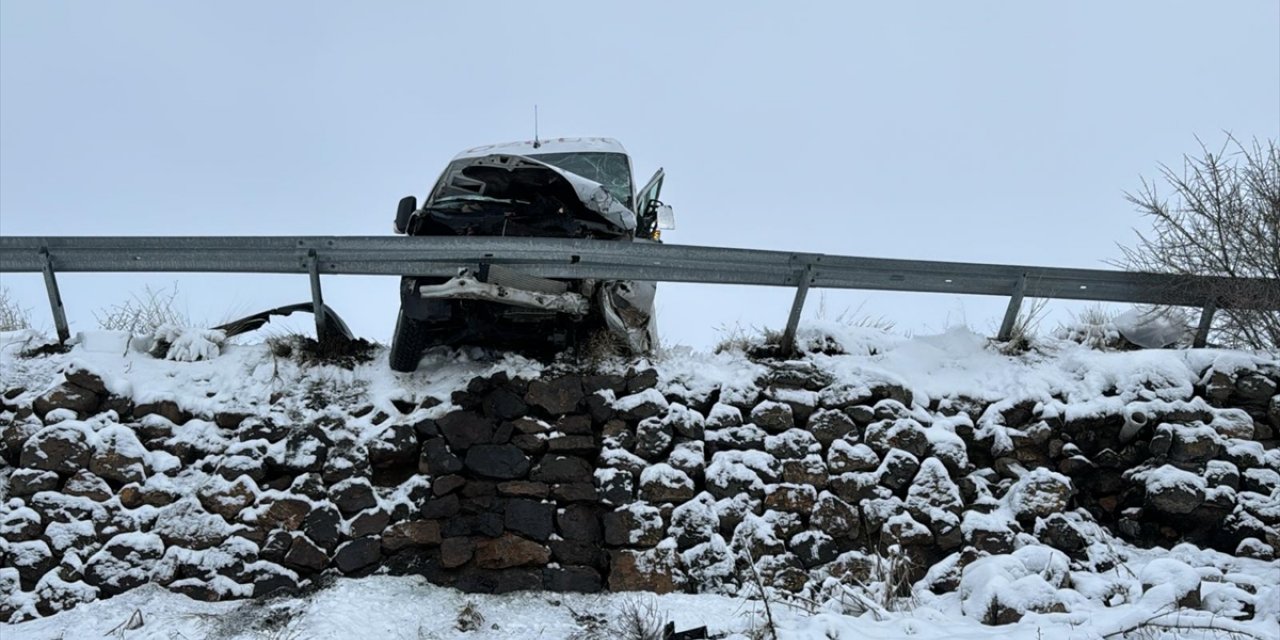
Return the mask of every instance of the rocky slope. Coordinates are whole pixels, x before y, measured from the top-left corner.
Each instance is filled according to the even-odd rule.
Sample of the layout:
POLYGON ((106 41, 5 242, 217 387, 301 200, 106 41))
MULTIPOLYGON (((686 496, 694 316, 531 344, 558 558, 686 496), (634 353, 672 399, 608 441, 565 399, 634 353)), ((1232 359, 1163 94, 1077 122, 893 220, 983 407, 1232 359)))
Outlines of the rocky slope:
POLYGON ((805 332, 809 352, 794 361, 754 361, 740 354, 667 354, 652 363, 613 363, 589 371, 514 358, 473 362, 457 354, 433 354, 415 376, 385 372, 385 355, 348 367, 306 363, 259 345, 196 349, 200 362, 169 362, 123 348, 109 336, 89 336, 68 354, 24 358, 6 347, 0 379, 0 621, 48 615, 153 582, 197 599, 220 600, 305 588, 322 575, 413 574, 470 592, 627 590, 789 594, 812 601, 851 591, 871 610, 920 593, 958 594, 964 614, 989 624, 1142 599, 1268 625, 1280 611, 1280 590, 1263 576, 1280 573, 1280 363, 1273 357, 1209 350, 1106 353, 1052 340, 1021 356, 1003 356, 966 331, 910 341, 867 330, 825 327, 805 332), (1138 548, 1169 547, 1169 556, 1128 577, 1115 570, 1138 548), (1192 566, 1190 549, 1228 553, 1231 566, 1192 566))

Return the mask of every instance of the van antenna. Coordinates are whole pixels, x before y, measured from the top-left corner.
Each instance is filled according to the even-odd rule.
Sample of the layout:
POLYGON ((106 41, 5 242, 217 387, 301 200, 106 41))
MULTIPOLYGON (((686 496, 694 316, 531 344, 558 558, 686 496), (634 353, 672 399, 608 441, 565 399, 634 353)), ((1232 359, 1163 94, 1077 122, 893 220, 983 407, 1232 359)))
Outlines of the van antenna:
POLYGON ((534 106, 534 137, 533 146, 535 149, 540 148, 541 144, 538 135, 538 108, 536 104, 534 106))

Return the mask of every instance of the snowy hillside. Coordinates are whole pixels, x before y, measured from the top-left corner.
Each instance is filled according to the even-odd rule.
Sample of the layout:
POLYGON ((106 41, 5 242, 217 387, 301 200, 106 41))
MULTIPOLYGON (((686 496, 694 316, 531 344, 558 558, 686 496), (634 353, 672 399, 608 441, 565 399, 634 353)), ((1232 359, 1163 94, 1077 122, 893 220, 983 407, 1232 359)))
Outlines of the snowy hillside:
POLYGON ((216 332, 180 331, 142 338, 107 332, 84 333, 67 352, 31 353, 39 337, 23 332, 0 334, 0 618, 2 637, 243 638, 565 638, 660 637, 668 619, 678 631, 704 626, 717 637, 892 638, 1280 637, 1280 358, 1217 349, 1110 351, 1043 337, 1026 353, 1008 355, 967 329, 911 338, 830 323, 802 327, 803 357, 784 362, 727 353, 665 352, 651 362, 543 363, 512 355, 434 351, 414 374, 392 374, 380 346, 329 363, 300 343, 226 344, 216 332))

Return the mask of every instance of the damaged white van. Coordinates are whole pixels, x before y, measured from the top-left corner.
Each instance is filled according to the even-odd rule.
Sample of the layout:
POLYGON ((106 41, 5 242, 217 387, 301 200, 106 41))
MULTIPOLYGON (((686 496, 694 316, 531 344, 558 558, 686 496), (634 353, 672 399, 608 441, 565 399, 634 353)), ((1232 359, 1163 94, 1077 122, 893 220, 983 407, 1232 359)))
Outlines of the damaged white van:
MULTIPOLYGON (((645 186, 636 189, 629 156, 617 141, 606 138, 558 138, 484 146, 466 150, 451 161, 418 208, 414 195, 401 199, 395 220, 395 233, 417 236, 496 236, 584 238, 623 242, 658 242, 661 230, 673 228, 672 209, 659 200, 664 174, 660 168, 645 186)), ((390 368, 404 372, 415 370, 425 349, 433 346, 470 344, 513 349, 562 349, 587 338, 594 332, 605 332, 633 353, 646 353, 655 342, 654 282, 546 279, 519 272, 519 268, 492 265, 476 270, 465 270, 451 278, 406 276, 401 279, 401 306, 390 350, 390 368)))

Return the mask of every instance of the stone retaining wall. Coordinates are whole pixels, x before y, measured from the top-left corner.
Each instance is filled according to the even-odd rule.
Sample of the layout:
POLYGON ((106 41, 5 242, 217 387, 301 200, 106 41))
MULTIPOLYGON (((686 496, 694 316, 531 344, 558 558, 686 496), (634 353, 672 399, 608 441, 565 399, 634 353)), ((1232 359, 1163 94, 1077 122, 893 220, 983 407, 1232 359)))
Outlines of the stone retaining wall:
MULTIPOLYGON (((173 402, 138 403, 111 394, 99 376, 75 367, 51 391, 8 390, 0 400, 0 568, 0 622, 47 614, 154 582, 201 600, 246 597, 303 587, 321 574, 418 573, 436 582, 475 592, 636 590, 737 593, 748 577, 791 593, 817 589, 827 580, 867 581, 885 553, 906 559, 911 581, 923 580, 936 592, 956 589, 966 564, 1032 544, 1052 547, 1082 566, 1103 570, 1109 559, 1101 541, 1113 535, 1143 546, 1190 543, 1266 560, 1280 555, 1280 400, 1278 371, 1206 372, 1192 394, 1156 389, 1131 403, 1078 407, 1068 399, 1021 404, 948 398, 919 403, 903 387, 842 385, 803 361, 773 364, 757 384, 696 397, 660 393, 653 368, 616 375, 551 374, 541 379, 478 378, 451 397, 397 405, 398 414, 373 414, 376 432, 356 434, 339 415, 291 424, 244 413, 191 414, 173 402)), ((991 613, 988 622, 1006 622, 1022 612, 991 613)))

